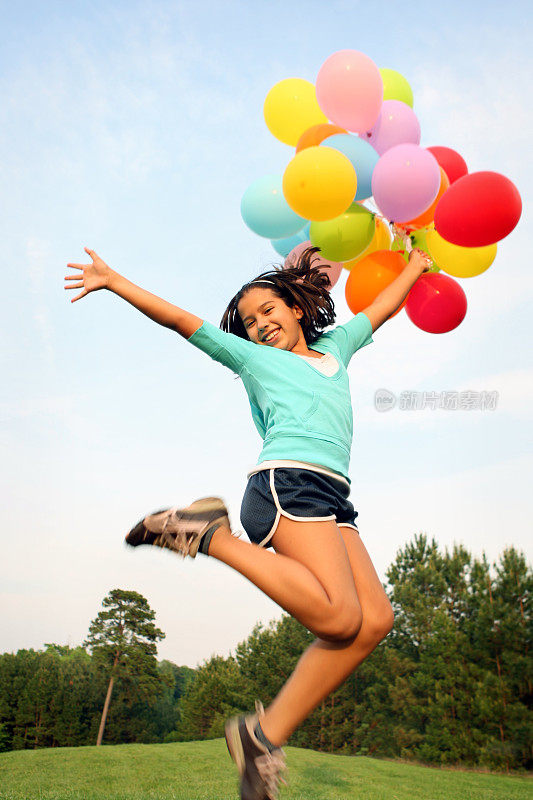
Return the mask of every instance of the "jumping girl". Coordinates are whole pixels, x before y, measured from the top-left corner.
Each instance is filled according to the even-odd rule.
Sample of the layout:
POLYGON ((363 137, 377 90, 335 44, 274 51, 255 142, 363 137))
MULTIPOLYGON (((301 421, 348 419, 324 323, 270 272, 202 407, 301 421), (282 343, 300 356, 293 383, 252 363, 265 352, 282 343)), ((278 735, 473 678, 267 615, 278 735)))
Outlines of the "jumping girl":
POLYGON ((242 504, 241 521, 251 542, 247 543, 232 533, 225 503, 215 496, 198 500, 187 507, 165 509, 145 517, 125 536, 128 545, 156 545, 195 559, 197 552, 223 562, 242 574, 318 637, 300 658, 294 672, 267 709, 257 700, 256 713, 228 720, 225 731, 228 748, 240 774, 242 800, 275 800, 285 763, 282 745, 323 699, 338 687, 390 632, 393 624, 392 608, 356 527, 357 513, 350 501, 349 459, 352 440, 352 412, 347 367, 353 354, 374 340, 371 334, 393 314, 431 262, 423 251, 413 250, 402 273, 364 310, 347 323, 324 332, 336 320, 327 275, 312 263, 318 248, 308 248, 293 268, 268 271, 243 286, 229 303, 219 328, 135 285, 106 265, 94 251, 86 248, 91 264, 67 264, 81 273, 66 276, 66 289, 82 289, 73 302, 100 288, 114 292, 156 322, 171 329, 240 376, 249 398, 253 420, 264 442, 257 466, 251 471, 242 504))

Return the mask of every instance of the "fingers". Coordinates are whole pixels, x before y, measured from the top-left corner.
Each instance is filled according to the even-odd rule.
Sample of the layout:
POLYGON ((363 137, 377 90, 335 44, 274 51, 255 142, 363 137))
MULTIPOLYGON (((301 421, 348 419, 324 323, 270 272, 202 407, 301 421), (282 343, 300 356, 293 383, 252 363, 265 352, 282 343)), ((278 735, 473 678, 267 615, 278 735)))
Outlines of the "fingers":
MULTIPOLYGON (((84 287, 83 276, 79 274, 65 276, 65 281, 78 281, 75 283, 69 283, 64 286, 65 290, 74 289, 82 289, 82 291, 75 297, 71 299, 71 303, 75 302, 88 294, 88 292, 84 287)), ((81 264, 70 262, 67 263, 67 267, 79 270, 84 270, 92 266, 91 264, 81 264)), ((96 253, 92 250, 84 246, 84 249, 94 262, 95 258, 97 258, 96 253)))
POLYGON ((85 290, 82 291, 82 292, 71 300, 71 304, 72 303, 80 299, 88 294, 89 293, 85 290))
POLYGON ((431 263, 433 261, 432 260, 428 253, 423 250, 419 248, 413 248, 411 252, 411 254, 413 254, 417 255, 422 258, 422 259, 431 263))

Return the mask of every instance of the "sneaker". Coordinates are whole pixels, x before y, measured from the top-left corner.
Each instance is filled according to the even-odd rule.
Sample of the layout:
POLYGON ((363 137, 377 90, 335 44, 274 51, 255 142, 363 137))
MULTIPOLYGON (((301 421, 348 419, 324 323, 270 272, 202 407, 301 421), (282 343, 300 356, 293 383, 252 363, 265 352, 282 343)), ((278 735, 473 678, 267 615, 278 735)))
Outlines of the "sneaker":
POLYGON ((241 800, 276 800, 278 796, 278 782, 286 784, 284 778, 280 776, 281 771, 286 769, 285 754, 281 748, 277 748, 272 752, 262 743, 257 739, 254 730, 260 717, 265 713, 261 702, 256 701, 256 714, 244 716, 234 717, 227 722, 225 728, 225 739, 230 754, 238 769, 241 779, 240 793, 241 800))
POLYGON ((141 520, 125 537, 126 543, 134 547, 141 545, 152 545, 170 549, 180 554, 184 558, 188 556, 195 558, 204 535, 215 526, 225 526, 230 528, 228 511, 223 501, 219 498, 211 497, 198 500, 185 508, 174 507, 157 511, 141 520))

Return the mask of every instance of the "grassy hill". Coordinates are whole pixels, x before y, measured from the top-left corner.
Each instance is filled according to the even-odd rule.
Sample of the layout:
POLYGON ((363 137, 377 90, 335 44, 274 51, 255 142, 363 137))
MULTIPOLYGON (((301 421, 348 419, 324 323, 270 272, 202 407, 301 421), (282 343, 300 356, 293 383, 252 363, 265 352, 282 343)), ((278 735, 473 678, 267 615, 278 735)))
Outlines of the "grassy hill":
MULTIPOLYGON (((0 800, 238 800, 237 772, 230 759, 223 739, 207 741, 153 745, 130 745, 51 749, 0 753, 0 800)), ((289 785, 282 788, 280 800, 436 800, 525 800, 532 797, 533 786, 528 778, 433 768, 361 757, 330 755, 288 746, 287 755, 289 785)))

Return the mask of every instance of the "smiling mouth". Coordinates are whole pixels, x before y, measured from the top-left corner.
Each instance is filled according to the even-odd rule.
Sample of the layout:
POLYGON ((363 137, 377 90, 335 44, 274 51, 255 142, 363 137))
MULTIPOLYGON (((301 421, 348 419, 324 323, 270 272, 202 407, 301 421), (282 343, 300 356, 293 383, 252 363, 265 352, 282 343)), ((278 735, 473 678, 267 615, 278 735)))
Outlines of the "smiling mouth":
POLYGON ((263 338, 263 343, 270 343, 276 340, 277 339, 280 332, 280 328, 278 328, 268 333, 270 334, 263 338))

